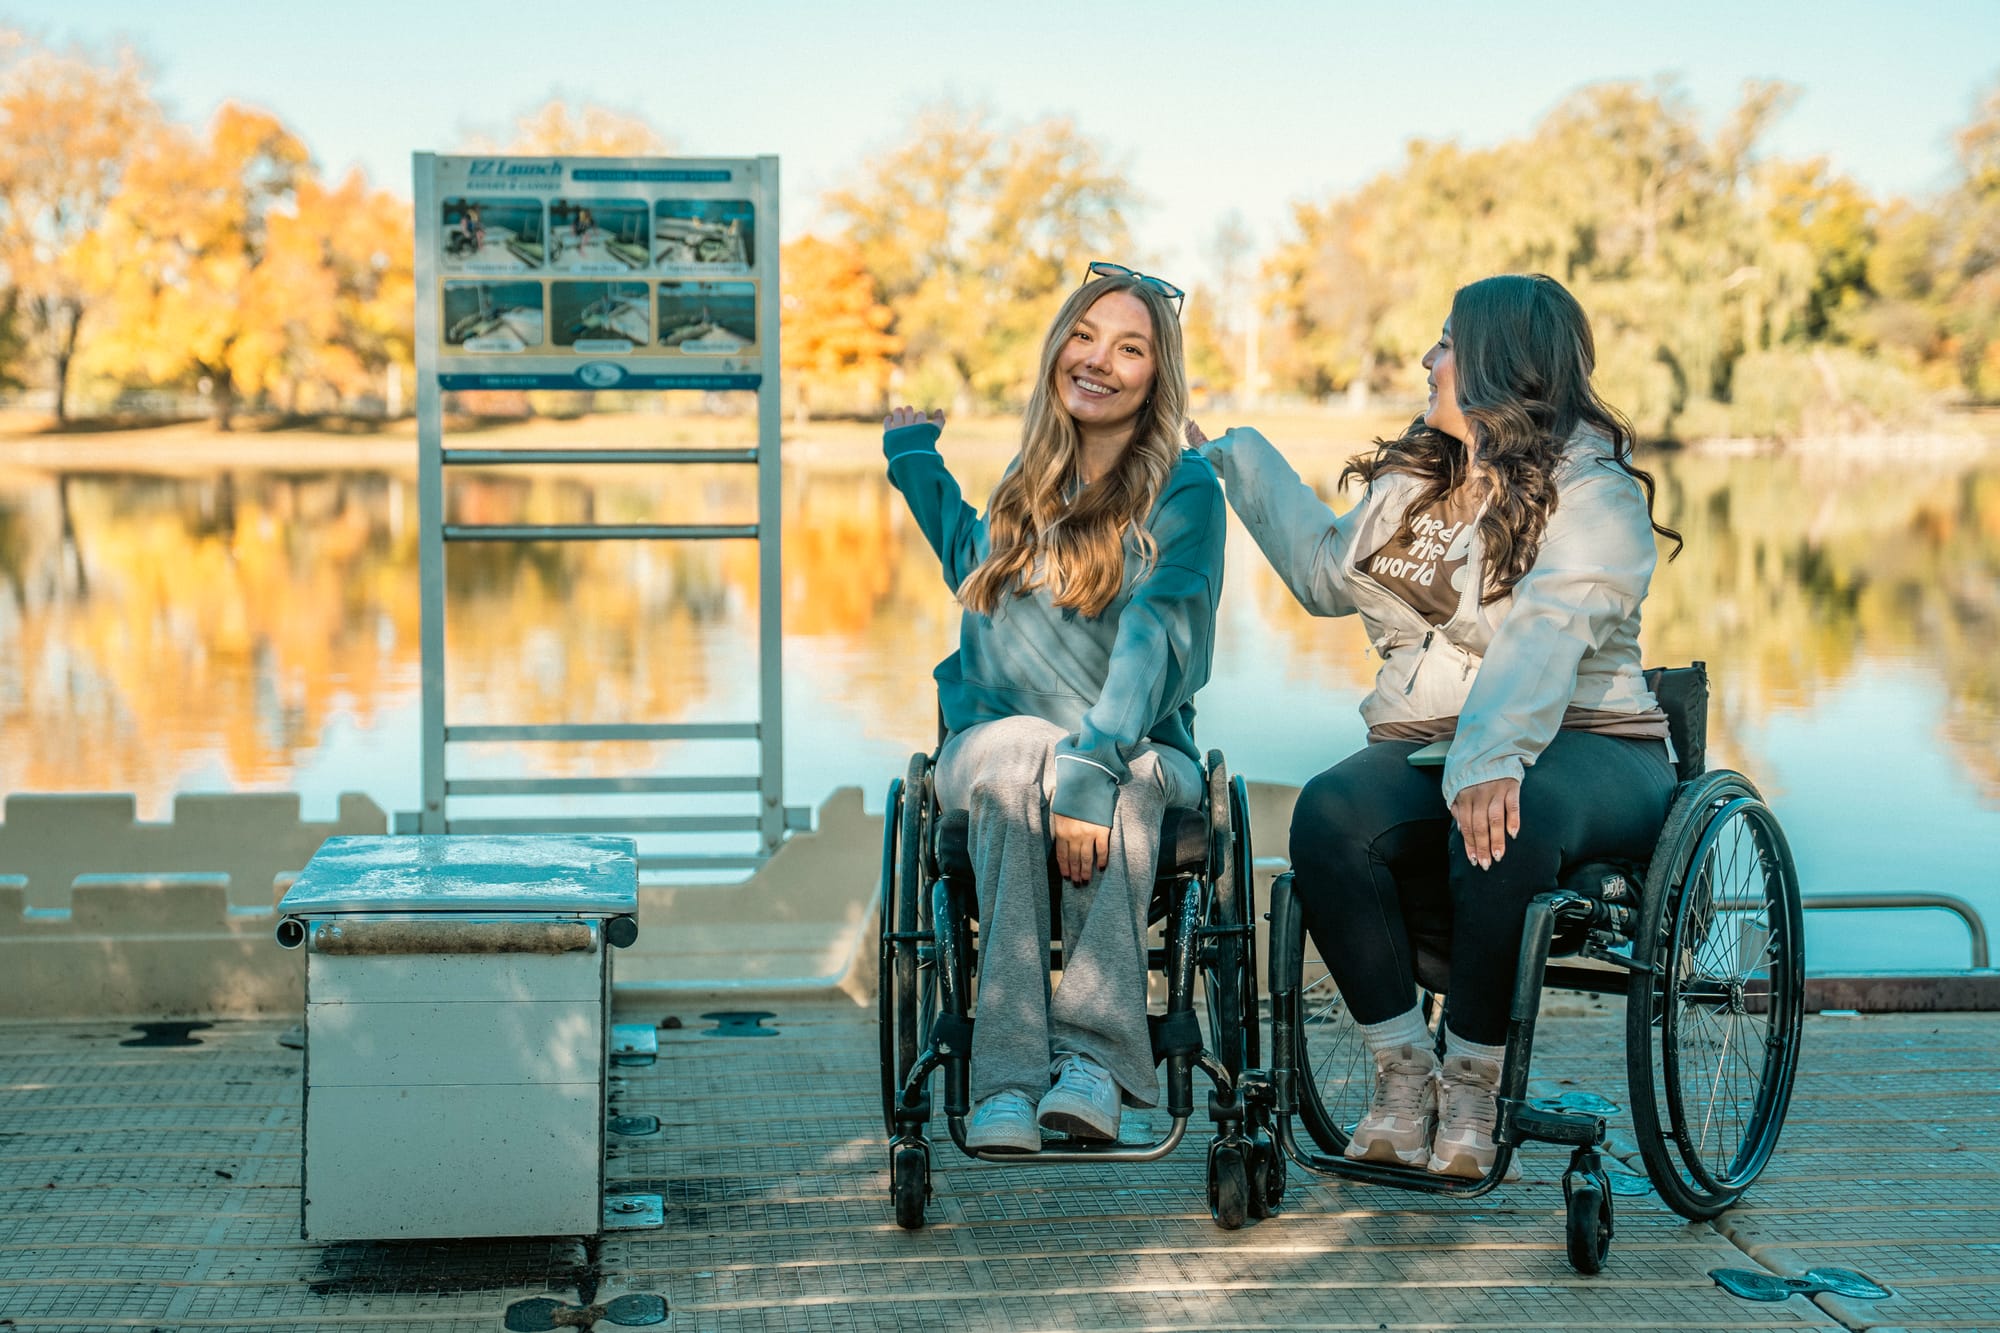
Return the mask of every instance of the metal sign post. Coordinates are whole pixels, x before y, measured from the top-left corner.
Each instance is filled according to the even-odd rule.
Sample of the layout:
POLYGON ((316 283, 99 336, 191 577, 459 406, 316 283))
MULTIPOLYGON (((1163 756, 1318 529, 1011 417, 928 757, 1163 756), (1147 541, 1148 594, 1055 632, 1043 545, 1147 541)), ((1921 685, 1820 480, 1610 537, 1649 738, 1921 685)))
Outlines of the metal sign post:
POLYGON ((583 832, 654 834, 755 833, 750 853, 644 854, 641 869, 751 868, 770 855, 808 813, 782 804, 781 503, 777 160, 446 156, 421 153, 414 156, 416 227, 416 344, 422 637, 422 805, 396 822, 399 831, 432 833, 583 832), (459 542, 613 541, 748 540, 758 544, 758 717, 715 721, 454 726, 446 715, 446 551, 459 542), (754 449, 467 449, 446 447, 442 414, 444 392, 481 389, 756 391, 759 441, 754 449), (757 468, 758 513, 755 524, 447 524, 448 467, 541 464, 740 464, 757 468), (705 777, 634 774, 572 778, 456 777, 448 761, 453 743, 719 740, 755 740, 759 771, 705 777), (561 797, 573 810, 590 798, 755 792, 755 814, 617 813, 502 818, 464 813, 465 798, 540 795, 561 797))

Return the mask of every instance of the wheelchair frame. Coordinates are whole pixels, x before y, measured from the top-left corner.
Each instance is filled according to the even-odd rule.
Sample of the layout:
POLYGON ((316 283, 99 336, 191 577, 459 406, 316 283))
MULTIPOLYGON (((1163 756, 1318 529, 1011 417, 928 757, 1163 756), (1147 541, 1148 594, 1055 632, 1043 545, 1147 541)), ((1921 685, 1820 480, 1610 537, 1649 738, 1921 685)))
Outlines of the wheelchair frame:
MULTIPOLYGON (((1249 1109, 1253 1211, 1269 1213, 1283 1198, 1285 1157, 1321 1175, 1470 1198, 1499 1186, 1518 1147, 1532 1140, 1571 1146, 1571 1159, 1563 1178, 1567 1248, 1571 1264, 1586 1275, 1602 1269, 1613 1231, 1610 1179, 1602 1161, 1607 1117, 1527 1096, 1535 1028, 1544 986, 1627 996, 1627 1072, 1638 1148, 1652 1185, 1675 1211, 1695 1220, 1713 1217, 1741 1197, 1765 1167, 1780 1135, 1796 1069, 1804 1003, 1802 906, 1795 869, 1781 830, 1749 779, 1727 770, 1704 773, 1706 665, 1698 662, 1676 674, 1674 701, 1662 690, 1681 760, 1678 785, 1661 836, 1645 869, 1589 863, 1566 874, 1563 885, 1530 901, 1511 1003, 1495 1133, 1496 1161, 1484 1178, 1467 1180, 1341 1156, 1350 1125, 1326 1108, 1308 1060, 1303 988, 1304 920, 1287 871, 1273 887, 1270 915, 1271 1066, 1244 1074, 1241 1095, 1249 1109), (1724 1169, 1706 1159, 1706 1123, 1697 1136, 1678 1067, 1681 1005, 1705 1006, 1733 1020, 1761 1009, 1771 1020, 1749 1126, 1724 1169), (1764 916, 1760 958, 1771 966, 1768 984, 1751 984, 1749 965, 1741 978, 1699 976, 1702 950, 1718 918, 1744 910, 1764 916), (1699 901, 1703 883, 1714 893, 1713 862, 1731 828, 1746 828, 1763 894, 1699 901), (1600 967, 1550 967, 1550 956, 1565 944, 1600 967), (1302 1144, 1292 1121, 1305 1119, 1313 1147, 1302 1144)), ((1732 868, 1745 851, 1740 834, 1728 849, 1732 868)))
MULTIPOLYGON (((1149 949, 1148 967, 1166 972, 1167 1013, 1149 1017, 1156 1063, 1165 1063, 1169 1130, 1153 1142, 1096 1144, 1062 1140, 1035 1153, 993 1153, 966 1148, 976 905, 971 877, 944 874, 935 842, 941 815, 931 784, 935 755, 915 754, 905 777, 891 784, 885 815, 880 921, 878 994, 885 1126, 890 1138, 892 1200, 899 1226, 920 1228, 931 1189, 930 1075, 944 1071, 946 1123, 950 1138, 964 1155, 1008 1167, 1161 1159, 1178 1147, 1194 1114, 1193 1073, 1199 1068, 1214 1084, 1208 1108, 1217 1130, 1209 1152, 1208 1198, 1212 1214, 1223 1227, 1239 1227, 1250 1211, 1248 1162, 1259 1147, 1245 1135, 1245 1112, 1236 1090, 1240 1075, 1260 1061, 1254 897, 1250 868, 1245 785, 1231 777, 1219 752, 1210 751, 1204 776, 1207 852, 1199 872, 1174 867, 1156 876, 1153 909, 1165 905, 1165 943, 1149 949), (1194 981, 1200 970, 1216 1051, 1206 1048, 1194 1006, 1194 981)), ((1051 943, 1050 970, 1061 968, 1061 947, 1051 943)), ((1149 909, 1148 926, 1162 917, 1149 909)))

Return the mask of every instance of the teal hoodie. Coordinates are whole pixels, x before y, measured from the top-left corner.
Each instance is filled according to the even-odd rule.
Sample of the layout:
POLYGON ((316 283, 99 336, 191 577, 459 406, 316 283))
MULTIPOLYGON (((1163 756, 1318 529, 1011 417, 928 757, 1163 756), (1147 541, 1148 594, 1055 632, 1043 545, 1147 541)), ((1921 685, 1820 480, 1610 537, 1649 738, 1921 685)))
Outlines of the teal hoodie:
MULTIPOLYGON (((934 671, 945 726, 954 734, 983 722, 1016 715, 1040 716, 1071 733, 1058 744, 1053 812, 1108 827, 1132 751, 1143 739, 1174 748, 1200 764, 1192 733, 1194 694, 1209 678, 1217 604, 1222 582, 1226 506, 1214 470, 1197 453, 1186 451, 1145 522, 1158 548, 1154 563, 1144 570, 1135 547, 1128 542, 1125 585, 1099 617, 1056 606, 1047 587, 1005 597, 991 616, 963 612, 958 650, 934 671)), ((968 504, 937 451, 940 427, 923 422, 884 432, 890 481, 904 496, 921 530, 941 561, 945 583, 955 592, 990 553, 987 520, 968 504)))

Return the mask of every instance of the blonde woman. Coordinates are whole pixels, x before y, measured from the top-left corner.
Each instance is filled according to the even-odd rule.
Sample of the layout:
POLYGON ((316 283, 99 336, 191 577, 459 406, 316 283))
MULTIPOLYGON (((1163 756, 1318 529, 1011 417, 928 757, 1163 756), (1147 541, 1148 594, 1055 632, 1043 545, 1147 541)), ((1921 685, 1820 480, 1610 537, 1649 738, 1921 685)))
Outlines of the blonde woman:
POLYGON ((1212 468, 1182 445, 1187 397, 1177 287, 1101 262, 1061 307, 1045 341, 1023 429, 1023 445, 981 516, 968 504, 937 450, 944 416, 899 406, 884 422, 887 465, 963 608, 959 649, 934 671, 948 738, 936 762, 935 789, 945 809, 969 811, 983 951, 971 1061, 971 1149, 1035 1152, 1043 1130, 1076 1138, 1115 1139, 1122 1104, 1154 1105, 1158 1087, 1146 1020, 1146 920, 1164 808, 1199 803, 1201 776, 1191 731, 1193 694, 1207 680, 1223 556, 1224 500, 1212 468), (1064 974, 1052 995, 1048 979, 1050 856, 1063 879, 1064 974))

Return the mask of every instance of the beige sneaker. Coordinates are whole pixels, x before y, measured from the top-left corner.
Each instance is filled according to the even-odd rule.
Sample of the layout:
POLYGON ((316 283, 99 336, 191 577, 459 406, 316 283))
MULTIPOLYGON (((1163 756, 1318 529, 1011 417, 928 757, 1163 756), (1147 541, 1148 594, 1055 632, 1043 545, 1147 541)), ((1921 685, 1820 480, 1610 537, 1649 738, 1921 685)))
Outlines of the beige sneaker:
POLYGON ((1470 1056, 1452 1056, 1444 1060, 1440 1075, 1441 1117, 1427 1166, 1430 1172, 1462 1178, 1481 1179, 1490 1171, 1496 1157, 1494 1135, 1497 1113, 1496 1098, 1501 1069, 1500 1063, 1470 1056))
POLYGON ((1372 1103, 1356 1127, 1344 1152, 1350 1159, 1416 1166, 1423 1166, 1430 1152, 1438 1105, 1436 1055, 1428 1048, 1406 1045, 1375 1052, 1377 1071, 1372 1103))

